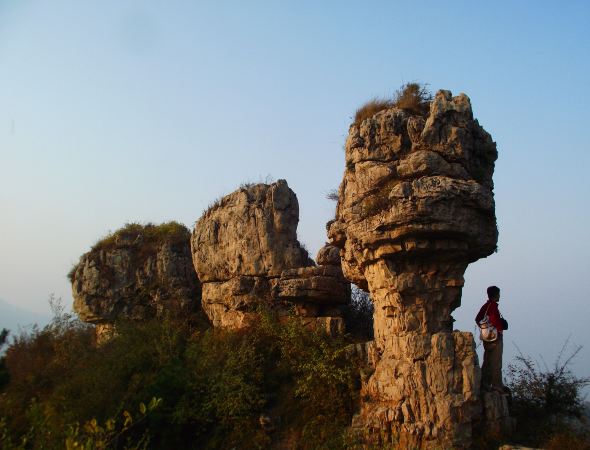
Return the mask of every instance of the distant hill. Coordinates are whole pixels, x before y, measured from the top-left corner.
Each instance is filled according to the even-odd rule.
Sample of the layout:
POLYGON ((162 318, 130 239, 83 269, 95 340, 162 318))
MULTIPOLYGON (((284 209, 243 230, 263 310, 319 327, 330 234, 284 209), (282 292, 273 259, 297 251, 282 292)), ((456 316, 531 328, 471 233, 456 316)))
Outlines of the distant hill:
POLYGON ((13 335, 17 332, 19 327, 25 327, 36 323, 41 327, 47 324, 51 318, 50 316, 29 311, 25 309, 11 304, 1 299, 0 300, 0 329, 5 328, 9 329, 13 335))

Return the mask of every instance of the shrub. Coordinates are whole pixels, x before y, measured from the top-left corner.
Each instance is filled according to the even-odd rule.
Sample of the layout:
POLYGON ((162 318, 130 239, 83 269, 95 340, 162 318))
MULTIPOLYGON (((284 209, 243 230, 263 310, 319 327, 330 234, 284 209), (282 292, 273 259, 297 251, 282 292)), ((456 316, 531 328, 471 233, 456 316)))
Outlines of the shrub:
POLYGON ((280 322, 272 313, 262 313, 259 323, 246 331, 238 332, 192 328, 188 322, 173 318, 140 323, 118 323, 117 335, 99 348, 92 345, 92 330, 58 308, 54 321, 42 330, 34 329, 18 336, 7 350, 7 367, 11 378, 0 394, 0 433, 4 442, 13 442, 16 449, 25 438, 39 443, 26 448, 64 448, 65 439, 101 439, 109 421, 121 419, 125 411, 133 413, 146 398, 162 398, 161 405, 135 426, 123 432, 120 439, 109 448, 140 447, 149 438, 149 448, 266 448, 292 438, 299 443, 295 448, 317 448, 328 443, 335 448, 340 447, 343 430, 349 425, 356 398, 355 368, 348 362, 345 351, 346 341, 306 330, 295 317, 280 322), (272 417, 275 430, 273 434, 259 424, 261 415, 272 417), (89 435, 88 424, 101 428, 96 435, 89 435))
POLYGON ((339 199, 338 189, 333 189, 329 191, 328 191, 325 196, 327 200, 336 201, 336 203, 339 199))
POLYGON ((396 92, 393 99, 382 99, 374 98, 355 111, 354 124, 359 125, 366 119, 373 117, 374 115, 383 110, 395 107, 403 110, 411 114, 420 115, 424 116, 428 114, 430 102, 432 101, 432 96, 426 85, 414 82, 403 84, 396 92))
POLYGON ((393 103, 395 107, 416 115, 428 115, 430 103, 432 100, 432 96, 426 86, 415 82, 411 82, 404 85, 396 91, 395 97, 393 103))
POLYGON ((578 346, 568 357, 563 358, 569 341, 567 339, 552 368, 546 367, 543 371, 536 362, 521 353, 516 358, 516 362, 509 365, 509 381, 508 385, 512 393, 512 403, 511 412, 518 420, 517 437, 521 442, 529 445, 538 446, 546 442, 562 440, 564 431, 575 436, 575 431, 571 429, 571 424, 582 416, 584 409, 583 398, 581 394, 582 389, 590 383, 590 378, 584 378, 576 377, 569 368, 570 363, 582 348, 578 346))
POLYGON ((394 102, 392 100, 373 98, 358 109, 355 114, 354 121, 354 125, 360 125, 364 120, 372 117, 379 112, 383 110, 391 108, 394 106, 394 102))

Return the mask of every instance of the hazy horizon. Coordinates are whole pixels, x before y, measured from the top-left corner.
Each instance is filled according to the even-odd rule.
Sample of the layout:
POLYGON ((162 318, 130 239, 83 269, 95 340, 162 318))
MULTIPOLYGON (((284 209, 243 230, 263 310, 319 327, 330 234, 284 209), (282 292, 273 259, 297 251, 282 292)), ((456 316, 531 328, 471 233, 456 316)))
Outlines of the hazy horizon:
MULTIPOLYGON (((511 324, 506 334, 505 362, 514 356, 517 344, 525 354, 542 355, 551 364, 568 335, 575 344, 590 343, 590 330, 586 325, 590 243, 584 237, 590 226, 588 206, 590 148, 585 134, 590 72, 590 5, 583 1, 557 5, 541 2, 478 4, 463 2, 419 8, 409 2, 335 2, 195 4, 187 1, 170 4, 139 2, 0 2, 0 299, 35 312, 48 313, 47 298, 53 293, 69 305, 72 300, 66 275, 73 263, 101 237, 128 222, 162 222, 175 219, 191 228, 208 204, 247 181, 285 178, 300 202, 299 236, 313 256, 326 240, 325 223, 333 217, 335 204, 324 196, 339 185, 344 169, 343 145, 354 111, 370 98, 390 96, 406 81, 428 82, 431 90, 448 89, 456 95, 464 91, 471 99, 475 116, 497 143, 499 157, 494 175, 496 207, 500 235, 498 253, 472 264, 467 271, 462 306, 455 311, 456 328, 474 331, 473 317, 485 299, 485 288, 493 284, 502 287, 501 311, 511 324)), ((573 364, 577 372, 590 375, 590 349, 584 348, 573 364)))

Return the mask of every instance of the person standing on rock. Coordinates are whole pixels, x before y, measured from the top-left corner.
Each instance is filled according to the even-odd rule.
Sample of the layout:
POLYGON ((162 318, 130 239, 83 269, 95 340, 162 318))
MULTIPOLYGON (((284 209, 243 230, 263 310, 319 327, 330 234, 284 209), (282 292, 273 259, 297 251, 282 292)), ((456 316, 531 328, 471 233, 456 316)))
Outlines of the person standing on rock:
POLYGON ((499 311, 498 304, 500 297, 500 289, 496 286, 491 286, 487 288, 488 301, 482 306, 475 319, 477 324, 487 315, 491 324, 496 328, 498 335, 496 340, 492 342, 484 341, 484 359, 482 367, 482 388, 485 390, 494 390, 504 393, 506 389, 503 384, 502 375, 503 332, 508 329, 508 323, 501 315, 499 311))

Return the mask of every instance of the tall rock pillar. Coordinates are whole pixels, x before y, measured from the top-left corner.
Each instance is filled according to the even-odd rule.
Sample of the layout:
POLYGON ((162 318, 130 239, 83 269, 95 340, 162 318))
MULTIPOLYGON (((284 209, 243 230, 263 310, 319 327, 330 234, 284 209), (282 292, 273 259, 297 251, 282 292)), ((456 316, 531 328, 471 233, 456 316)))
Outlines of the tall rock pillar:
POLYGON ((361 410, 354 424, 365 431, 371 440, 397 443, 400 448, 468 448, 471 443, 472 424, 481 413, 479 398, 479 367, 472 333, 453 331, 451 312, 460 305, 464 271, 468 264, 491 254, 496 249, 497 237, 492 178, 497 151, 491 136, 474 120, 469 98, 463 94, 455 97, 448 91, 439 91, 431 102, 429 112, 423 116, 390 107, 361 122, 351 125, 346 144, 346 170, 340 188, 336 217, 327 229, 332 243, 341 249, 342 265, 346 278, 370 292, 375 308, 374 316, 375 346, 379 357, 373 374, 363 386, 361 410))

